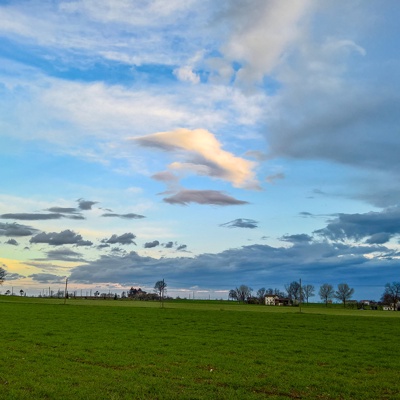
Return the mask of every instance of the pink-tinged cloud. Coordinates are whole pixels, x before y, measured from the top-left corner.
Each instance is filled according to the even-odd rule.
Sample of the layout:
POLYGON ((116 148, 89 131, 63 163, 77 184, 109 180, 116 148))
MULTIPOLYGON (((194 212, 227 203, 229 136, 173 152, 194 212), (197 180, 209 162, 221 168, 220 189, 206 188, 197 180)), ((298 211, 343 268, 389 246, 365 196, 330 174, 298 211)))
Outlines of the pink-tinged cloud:
POLYGON ((164 202, 171 204, 175 204, 186 205, 190 203, 195 203, 205 205, 217 205, 221 206, 236 205, 243 205, 249 203, 245 201, 238 200, 219 191, 211 190, 185 190, 180 191, 174 195, 163 199, 164 202))
POLYGON ((180 170, 193 172, 198 175, 208 176, 231 182, 234 187, 259 190, 260 187, 253 170, 256 165, 256 163, 234 155, 226 150, 223 150, 221 144, 212 133, 204 129, 199 129, 191 130, 182 128, 173 131, 165 132, 160 132, 133 139, 142 146, 157 148, 174 154, 183 161, 176 161, 170 164, 169 168, 173 170, 180 170))

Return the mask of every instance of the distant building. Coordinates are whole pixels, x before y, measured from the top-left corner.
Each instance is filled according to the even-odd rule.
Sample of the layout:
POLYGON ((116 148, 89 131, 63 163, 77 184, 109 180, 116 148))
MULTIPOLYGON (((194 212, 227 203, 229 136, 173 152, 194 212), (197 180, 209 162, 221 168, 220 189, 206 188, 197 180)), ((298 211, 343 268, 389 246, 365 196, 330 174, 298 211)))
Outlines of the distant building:
POLYGON ((265 298, 265 305, 275 305, 275 300, 279 298, 280 297, 276 295, 272 295, 273 294, 269 295, 266 295, 265 298))
POLYGON ((265 305, 281 306, 285 306, 292 305, 292 301, 288 298, 283 298, 273 294, 269 294, 265 296, 265 305))
POLYGON ((131 288, 128 292, 128 298, 139 298, 144 296, 148 293, 139 288, 137 289, 132 287, 131 288))
POLYGON ((383 306, 383 310, 388 311, 396 311, 394 310, 400 311, 400 302, 399 300, 396 304, 392 303, 389 305, 385 305, 383 306))

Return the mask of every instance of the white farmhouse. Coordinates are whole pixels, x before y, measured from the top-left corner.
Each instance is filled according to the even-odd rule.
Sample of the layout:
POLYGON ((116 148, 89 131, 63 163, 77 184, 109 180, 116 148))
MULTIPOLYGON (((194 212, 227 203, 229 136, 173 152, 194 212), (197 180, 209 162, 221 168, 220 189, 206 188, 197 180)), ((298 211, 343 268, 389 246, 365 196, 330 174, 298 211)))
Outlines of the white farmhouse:
POLYGON ((265 296, 265 305, 275 305, 277 300, 279 299, 279 296, 273 294, 269 294, 265 296))
POLYGON ((273 294, 269 294, 265 296, 265 305, 283 306, 287 306, 292 304, 292 301, 288 298, 281 298, 277 295, 273 294))

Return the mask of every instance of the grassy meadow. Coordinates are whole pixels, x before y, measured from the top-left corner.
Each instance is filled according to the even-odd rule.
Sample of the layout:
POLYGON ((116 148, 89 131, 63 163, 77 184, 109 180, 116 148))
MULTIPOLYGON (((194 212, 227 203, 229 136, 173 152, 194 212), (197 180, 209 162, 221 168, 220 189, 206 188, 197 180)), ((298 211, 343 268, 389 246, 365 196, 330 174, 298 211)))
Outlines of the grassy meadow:
POLYGON ((242 305, 236 303, 199 301, 166 302, 164 309, 157 303, 150 302, 99 300, 68 300, 66 305, 60 300, 0 296, 1 349, 0 354, 0 399, 247 399, 400 399, 400 361, 399 352, 400 312, 348 310, 337 307, 304 306, 301 314, 298 308, 242 305))

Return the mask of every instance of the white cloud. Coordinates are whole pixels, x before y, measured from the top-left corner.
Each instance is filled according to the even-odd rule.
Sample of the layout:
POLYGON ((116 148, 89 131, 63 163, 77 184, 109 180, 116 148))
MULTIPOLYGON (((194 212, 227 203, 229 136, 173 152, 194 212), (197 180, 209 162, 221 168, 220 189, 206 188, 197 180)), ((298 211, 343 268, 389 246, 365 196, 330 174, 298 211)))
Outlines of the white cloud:
POLYGON ((354 41, 350 40, 345 40, 331 39, 326 42, 325 47, 326 50, 328 54, 344 52, 357 52, 361 55, 364 56, 367 54, 365 49, 362 47, 356 44, 354 41))
POLYGON ((17 41, 45 47, 54 52, 50 56, 55 61, 68 62, 72 65, 85 67, 85 63, 95 62, 102 57, 120 60, 140 66, 145 62, 154 62, 172 65, 185 58, 186 45, 179 51, 173 45, 173 38, 185 41, 189 47, 194 48, 192 44, 195 40, 185 40, 188 35, 187 25, 192 24, 187 17, 194 7, 205 7, 196 0, 190 0, 183 2, 179 0, 164 1, 158 0, 141 1, 123 0, 117 2, 82 0, 69 2, 65 1, 55 2, 46 1, 38 2, 29 2, 29 6, 15 3, 0 6, 0 17, 2 21, 0 32, 4 36, 17 41))
POLYGON ((204 51, 198 51, 192 58, 187 61, 187 64, 175 69, 174 72, 175 76, 181 81, 196 84, 200 83, 200 78, 198 74, 194 71, 196 63, 201 62, 204 56, 204 51))
POLYGON ((286 51, 302 34, 301 25, 302 19, 310 6, 310 0, 304 0, 293 2, 288 2, 277 0, 248 1, 236 3, 231 3, 231 9, 226 13, 232 26, 228 41, 221 46, 221 50, 224 57, 231 62, 238 62, 243 65, 237 74, 237 82, 246 84, 261 81, 265 74, 270 74, 280 62, 286 51))
POLYGON ((236 187, 251 189, 259 189, 258 183, 255 177, 254 169, 256 165, 254 162, 235 156, 231 153, 222 149, 222 145, 212 133, 203 129, 190 130, 181 128, 173 131, 165 132, 160 132, 134 139, 142 146, 152 147, 175 153, 179 156, 181 154, 185 160, 184 162, 174 162, 169 165, 169 169, 176 170, 192 171, 199 175, 204 175, 221 179, 231 182, 236 187))
MULTIPOLYGON (((36 71, 29 71, 30 80, 23 76, 28 71, 14 64, 13 71, 19 71, 18 76, 0 75, 0 81, 9 89, 4 92, 3 103, 9 106, 3 116, 3 123, 14 127, 13 136, 36 138, 60 144, 65 141, 69 144, 91 138, 115 140, 119 138, 183 126, 196 128, 200 126, 210 130, 234 124, 257 124, 265 106, 266 97, 260 94, 248 98, 235 89, 218 86, 195 85, 197 86, 154 87, 111 85, 102 82, 86 83, 45 77, 36 71), (18 117, 21 113, 25 116, 23 120, 18 117), (191 98, 190 102, 186 101, 187 97, 191 98)), ((7 134, 8 129, 4 129, 1 134, 7 134)))
POLYGON ((174 72, 178 79, 185 82, 189 82, 195 84, 199 83, 200 79, 198 75, 194 72, 193 73, 192 67, 188 66, 185 66, 178 69, 175 69, 174 72))
POLYGON ((156 26, 162 23, 173 23, 177 14, 185 12, 190 9, 194 2, 193 0, 188 0, 183 2, 180 0, 170 0, 167 2, 160 0, 141 1, 135 0, 120 0, 117 2, 110 0, 80 0, 69 2, 64 1, 60 4, 59 9, 71 14, 78 13, 86 15, 88 19, 99 21, 107 24, 116 22, 136 26, 156 26))

